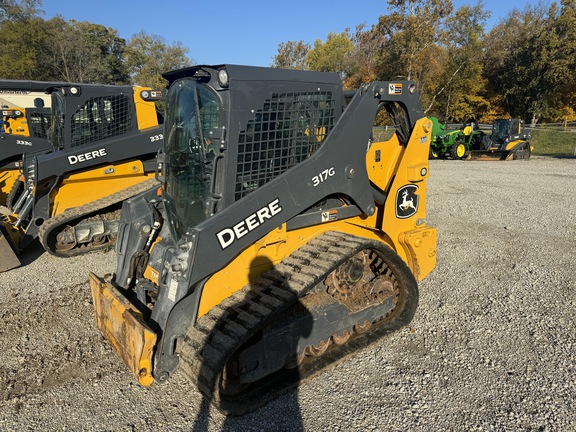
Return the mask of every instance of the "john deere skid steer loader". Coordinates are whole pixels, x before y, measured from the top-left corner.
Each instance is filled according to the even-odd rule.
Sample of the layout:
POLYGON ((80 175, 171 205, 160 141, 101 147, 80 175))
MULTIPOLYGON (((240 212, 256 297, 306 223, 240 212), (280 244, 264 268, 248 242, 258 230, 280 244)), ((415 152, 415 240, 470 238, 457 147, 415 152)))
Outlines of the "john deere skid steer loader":
POLYGON ((49 97, 45 92, 48 87, 65 83, 38 81, 16 80, 0 80, 0 102, 2 106, 1 113, 3 124, 0 128, 0 205, 6 205, 11 190, 16 180, 20 177, 19 166, 23 153, 45 152, 52 148, 47 136, 50 120, 49 97))
POLYGON ((83 84, 68 84, 48 88, 52 95, 50 138, 52 148, 51 152, 25 153, 20 164, 23 180, 14 183, 6 208, 1 209, 0 244, 1 272, 18 265, 16 254, 26 247, 37 237, 48 252, 59 256, 70 256, 113 245, 116 238, 120 208, 122 201, 147 189, 156 182, 154 175, 156 166, 155 157, 163 141, 163 120, 156 110, 155 101, 162 98, 162 92, 140 87, 83 84))
POLYGON ((168 84, 164 153, 159 155, 161 198, 155 188, 124 202, 117 245, 118 267, 110 281, 90 274, 97 324, 142 385, 162 383, 179 370, 224 413, 239 414, 251 410, 327 365, 410 322, 418 304, 418 284, 435 266, 436 230, 426 224, 426 180, 429 176, 428 155, 432 123, 422 115, 418 93, 412 81, 376 82, 362 86, 347 105, 338 74, 225 65, 192 67, 164 74, 168 84), (371 141, 372 124, 380 108, 389 113, 397 132, 388 142, 371 141))
POLYGON ((50 109, 43 106, 31 108, 9 107, 2 108, 1 112, 3 123, 3 130, 0 130, 0 133, 12 134, 27 137, 33 136, 47 138, 47 133, 50 122, 50 109))
POLYGON ((475 143, 466 160, 506 160, 529 159, 533 148, 529 141, 531 137, 529 131, 524 130, 524 122, 519 119, 499 119, 494 121, 492 128, 492 132, 490 136, 486 135, 482 141, 475 143))
POLYGON ((0 133, 0 205, 6 205, 8 201, 14 184, 20 176, 19 167, 23 153, 48 150, 52 147, 47 137, 50 120, 50 108, 29 108, 9 107, 1 110, 4 126, 0 133))

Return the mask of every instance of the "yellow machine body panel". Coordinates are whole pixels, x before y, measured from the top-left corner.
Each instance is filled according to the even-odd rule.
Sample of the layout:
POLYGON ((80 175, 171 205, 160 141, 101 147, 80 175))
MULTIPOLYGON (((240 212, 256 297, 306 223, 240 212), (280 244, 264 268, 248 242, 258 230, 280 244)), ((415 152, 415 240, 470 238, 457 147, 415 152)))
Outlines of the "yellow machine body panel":
POLYGON ((144 100, 141 95, 141 91, 151 91, 158 92, 148 88, 138 87, 134 87, 134 102, 137 116, 138 126, 138 130, 143 130, 158 126, 158 118, 156 110, 155 104, 149 102, 144 100))
POLYGON ((389 141, 377 142, 373 143, 367 153, 366 158, 366 166, 368 175, 370 179, 380 190, 385 191, 389 188, 395 171, 402 155, 404 148, 398 140, 397 136, 394 134, 389 141))
POLYGON ((157 337, 155 333, 146 325, 142 318, 142 314, 113 286, 90 272, 90 283, 97 324, 102 333, 109 340, 141 384, 145 386, 151 385, 154 380, 152 376, 152 356, 157 337))
POLYGON ((72 174, 64 177, 60 187, 56 188, 50 201, 53 203, 51 217, 53 217, 64 212, 67 208, 77 207, 96 200, 102 198, 146 180, 154 177, 154 173, 145 173, 142 162, 138 160, 104 166, 93 169, 72 174))
POLYGON ((8 108, 5 108, 1 111, 4 122, 5 122, 3 126, 5 132, 10 134, 26 136, 30 136, 28 122, 25 113, 25 109, 17 107, 12 107, 8 108))
POLYGON ((512 140, 514 141, 510 141, 506 146, 506 150, 511 150, 519 144, 525 141, 521 140, 512 140))

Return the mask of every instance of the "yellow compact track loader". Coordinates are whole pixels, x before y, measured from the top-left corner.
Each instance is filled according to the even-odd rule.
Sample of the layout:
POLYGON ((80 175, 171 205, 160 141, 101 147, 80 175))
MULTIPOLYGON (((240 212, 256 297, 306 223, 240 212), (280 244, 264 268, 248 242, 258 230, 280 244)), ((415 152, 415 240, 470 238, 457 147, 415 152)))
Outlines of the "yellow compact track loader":
POLYGON ((485 135, 481 141, 477 141, 471 148, 470 152, 466 159, 469 160, 506 160, 529 159, 533 148, 529 141, 531 137, 529 131, 524 130, 524 122, 519 119, 498 119, 493 122, 491 135, 485 135))
POLYGON ((0 80, 0 102, 2 106, 1 113, 2 124, 0 128, 0 206, 5 206, 13 186, 17 179, 21 176, 19 170, 22 155, 26 153, 42 152, 49 151, 52 147, 48 139, 47 134, 50 124, 50 110, 49 105, 50 97, 45 91, 50 86, 67 84, 60 82, 34 81, 22 80, 0 80))
POLYGON ((5 133, 24 136, 26 137, 33 136, 42 136, 46 137, 50 122, 50 108, 39 108, 4 107, 1 112, 3 123, 3 130, 0 130, 0 133, 5 133))
POLYGON ((426 223, 426 184, 429 173, 428 159, 432 122, 423 115, 415 83, 408 81, 375 82, 363 85, 347 103, 338 74, 230 65, 188 67, 163 75, 169 82, 163 152, 158 158, 161 198, 154 188, 123 203, 117 247, 117 271, 108 281, 91 273, 90 280, 98 326, 143 386, 165 382, 178 371, 223 412, 236 415, 249 411, 328 365, 409 323, 418 307, 418 284, 436 264, 436 230, 426 223), (397 131, 389 141, 375 142, 372 138, 372 126, 380 109, 389 115, 397 131))
POLYGON ((13 107, 1 109, 4 131, 0 130, 0 205, 6 205, 14 184, 21 175, 19 170, 22 154, 37 151, 47 150, 51 148, 47 135, 50 123, 50 109, 42 107, 34 108, 26 108, 13 107))
POLYGON ((51 150, 23 154, 17 164, 22 176, 14 182, 5 206, 0 209, 0 272, 18 265, 17 254, 37 237, 47 251, 58 256, 71 256, 115 245, 121 206, 123 201, 155 185, 156 155, 163 142, 163 117, 157 112, 155 101, 163 98, 162 92, 140 87, 87 84, 66 84, 48 88, 52 98, 50 136, 51 150))

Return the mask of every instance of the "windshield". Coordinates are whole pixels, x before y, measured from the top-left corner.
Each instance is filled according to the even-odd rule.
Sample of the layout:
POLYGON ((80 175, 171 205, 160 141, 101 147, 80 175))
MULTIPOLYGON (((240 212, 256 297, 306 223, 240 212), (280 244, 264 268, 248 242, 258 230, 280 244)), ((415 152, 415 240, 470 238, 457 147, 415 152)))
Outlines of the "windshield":
POLYGON ((64 114, 63 111, 63 102, 61 98, 57 93, 52 93, 51 110, 51 124, 49 134, 50 140, 55 150, 59 150, 63 148, 64 145, 63 140, 64 114))
POLYGON ((495 120, 493 124, 492 141, 498 144, 504 143, 509 134, 509 120, 495 120))
POLYGON ((187 227, 197 225, 209 216, 210 209, 206 202, 211 195, 210 188, 213 162, 215 155, 215 148, 209 137, 209 129, 219 127, 219 103, 216 95, 204 86, 191 79, 183 79, 175 83, 170 87, 167 99, 167 113, 165 121, 165 160, 164 173, 166 181, 164 191, 167 214, 174 239, 181 237, 187 227))

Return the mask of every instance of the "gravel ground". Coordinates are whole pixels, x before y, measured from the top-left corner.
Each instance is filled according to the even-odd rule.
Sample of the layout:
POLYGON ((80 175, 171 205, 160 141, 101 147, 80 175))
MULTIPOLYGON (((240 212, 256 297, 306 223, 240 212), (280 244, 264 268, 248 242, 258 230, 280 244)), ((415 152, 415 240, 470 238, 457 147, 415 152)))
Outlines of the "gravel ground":
POLYGON ((38 244, 23 255, 25 266, 0 275, 0 430, 131 430, 356 431, 501 430, 576 431, 575 397, 576 393, 576 306, 576 227, 574 193, 576 186, 576 160, 535 157, 529 161, 493 162, 432 161, 428 198, 428 221, 439 229, 437 269, 420 285, 420 306, 410 327, 366 348, 352 358, 302 384, 300 388, 241 418, 227 418, 202 404, 201 396, 177 375, 164 386, 140 387, 99 333, 94 322, 87 278, 88 269, 100 274, 115 271, 115 253, 97 253, 69 260, 57 259, 43 252, 38 244))

